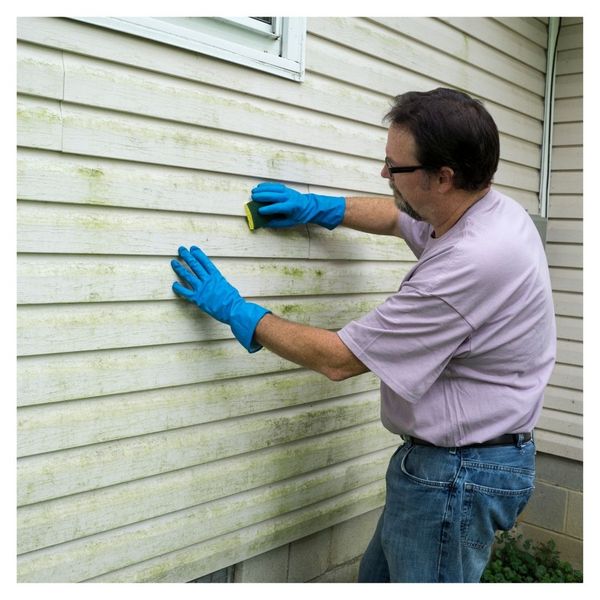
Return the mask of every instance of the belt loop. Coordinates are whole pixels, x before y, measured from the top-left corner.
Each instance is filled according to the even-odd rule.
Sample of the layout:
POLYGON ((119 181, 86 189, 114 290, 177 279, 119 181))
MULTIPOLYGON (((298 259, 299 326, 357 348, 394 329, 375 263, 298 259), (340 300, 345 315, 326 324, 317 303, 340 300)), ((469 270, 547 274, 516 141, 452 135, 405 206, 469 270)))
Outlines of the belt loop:
POLYGON ((524 437, 525 437, 523 433, 517 433, 519 434, 515 434, 515 441, 516 445, 518 448, 522 448, 524 444, 524 437))

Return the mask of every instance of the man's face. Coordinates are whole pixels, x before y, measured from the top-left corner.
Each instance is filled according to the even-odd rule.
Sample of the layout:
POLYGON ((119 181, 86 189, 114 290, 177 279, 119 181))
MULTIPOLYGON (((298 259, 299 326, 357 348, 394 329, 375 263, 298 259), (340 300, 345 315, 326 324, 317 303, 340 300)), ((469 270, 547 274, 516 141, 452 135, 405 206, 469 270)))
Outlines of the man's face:
POLYGON ((389 185, 392 190, 396 205, 400 210, 417 221, 422 221, 423 217, 415 210, 409 205, 396 186, 393 179, 389 179, 389 185))
MULTIPOLYGON (((423 171, 417 171, 410 173, 404 173, 390 174, 385 165, 381 173, 382 177, 386 178, 393 193, 397 207, 415 220, 422 221, 423 217, 417 210, 419 197, 417 193, 426 190, 423 171)), ((408 130, 395 126, 391 126, 388 132, 388 141, 386 147, 386 155, 392 166, 411 166, 420 164, 416 157, 416 148, 414 138, 408 130)))

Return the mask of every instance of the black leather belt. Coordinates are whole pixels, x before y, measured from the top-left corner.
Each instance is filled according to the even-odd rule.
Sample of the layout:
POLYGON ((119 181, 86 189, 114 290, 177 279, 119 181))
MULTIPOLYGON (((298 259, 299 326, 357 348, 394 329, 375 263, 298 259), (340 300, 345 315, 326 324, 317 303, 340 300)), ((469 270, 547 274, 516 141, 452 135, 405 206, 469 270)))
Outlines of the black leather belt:
MULTIPOLYGON (((520 434, 505 434, 484 442, 471 444, 461 447, 464 448, 481 447, 503 445, 517 445, 520 443, 528 443, 532 438, 532 433, 522 433, 520 434)), ((424 440, 407 435, 402 435, 403 440, 407 442, 411 442, 416 445, 430 446, 434 447, 436 445, 424 440)))

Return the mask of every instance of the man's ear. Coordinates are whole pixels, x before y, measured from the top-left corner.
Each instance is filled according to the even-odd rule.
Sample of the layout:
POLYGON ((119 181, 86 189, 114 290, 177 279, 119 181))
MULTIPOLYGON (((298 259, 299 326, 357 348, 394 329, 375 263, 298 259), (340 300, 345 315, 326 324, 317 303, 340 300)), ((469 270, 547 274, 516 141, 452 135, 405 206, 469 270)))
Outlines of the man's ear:
POLYGON ((444 166, 439 169, 438 174, 438 184, 440 192, 446 192, 451 190, 453 186, 454 175, 454 171, 451 167, 444 166))

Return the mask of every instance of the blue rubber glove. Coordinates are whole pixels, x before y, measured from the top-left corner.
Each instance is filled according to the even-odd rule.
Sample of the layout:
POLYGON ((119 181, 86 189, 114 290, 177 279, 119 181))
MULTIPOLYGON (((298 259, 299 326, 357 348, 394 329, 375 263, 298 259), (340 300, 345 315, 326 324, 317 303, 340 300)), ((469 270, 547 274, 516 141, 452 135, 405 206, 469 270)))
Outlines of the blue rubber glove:
POLYGON ((236 339, 251 353, 259 350, 263 347, 253 340, 255 329, 262 317, 270 311, 256 304, 248 302, 242 298, 237 290, 229 284, 209 258, 197 246, 191 246, 189 252, 183 245, 179 250, 179 255, 191 270, 191 272, 185 268, 176 260, 171 260, 171 266, 182 281, 190 286, 186 287, 178 282, 174 282, 172 288, 176 294, 193 303, 214 318, 229 325, 236 339))
POLYGON ((253 200, 268 204, 258 209, 259 214, 271 217, 267 226, 275 228, 282 228, 307 223, 315 223, 331 230, 341 223, 345 215, 346 202, 344 197, 338 197, 313 194, 303 194, 280 183, 273 183, 265 182, 252 189, 251 195, 253 200))

